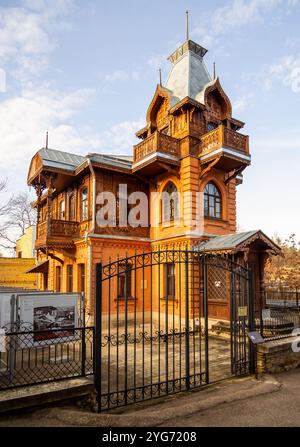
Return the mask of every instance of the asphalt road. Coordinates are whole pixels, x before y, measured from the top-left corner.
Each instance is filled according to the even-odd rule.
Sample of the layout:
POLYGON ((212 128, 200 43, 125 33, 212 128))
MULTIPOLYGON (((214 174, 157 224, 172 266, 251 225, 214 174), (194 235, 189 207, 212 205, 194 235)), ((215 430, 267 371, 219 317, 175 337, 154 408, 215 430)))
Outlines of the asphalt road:
POLYGON ((172 396, 165 401, 129 408, 123 414, 97 414, 71 406, 45 408, 18 414, 0 415, 0 426, 46 426, 50 427, 69 426, 150 426, 187 427, 191 426, 208 427, 244 426, 248 427, 271 426, 300 426, 300 369, 270 377, 258 382, 251 378, 233 381, 217 385, 208 389, 188 394, 172 396))

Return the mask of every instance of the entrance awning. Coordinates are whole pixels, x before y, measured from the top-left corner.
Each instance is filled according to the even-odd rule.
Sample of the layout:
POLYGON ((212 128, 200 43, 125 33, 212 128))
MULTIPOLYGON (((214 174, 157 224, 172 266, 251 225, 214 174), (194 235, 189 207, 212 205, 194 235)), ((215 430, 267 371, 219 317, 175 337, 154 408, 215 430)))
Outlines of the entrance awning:
POLYGON ((241 251, 249 246, 254 243, 258 244, 262 249, 269 250, 272 254, 277 255, 281 255, 281 250, 279 246, 278 246, 260 230, 251 231, 231 234, 213 237, 207 241, 201 242, 195 249, 196 251, 219 252, 228 252, 241 251))
POLYGON ((26 274, 29 273, 48 273, 49 264, 49 260, 48 260, 41 262, 34 267, 30 269, 25 272, 26 274))

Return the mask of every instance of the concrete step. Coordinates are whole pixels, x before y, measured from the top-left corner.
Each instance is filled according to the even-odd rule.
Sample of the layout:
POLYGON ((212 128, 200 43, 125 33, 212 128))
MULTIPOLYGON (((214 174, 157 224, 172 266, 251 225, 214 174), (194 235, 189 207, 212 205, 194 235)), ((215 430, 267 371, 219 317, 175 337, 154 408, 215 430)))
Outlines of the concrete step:
POLYGON ((0 413, 27 408, 36 407, 61 401, 65 401, 78 398, 85 398, 92 402, 95 397, 95 391, 93 378, 75 378, 73 379, 69 379, 47 383, 11 389, 5 390, 0 390, 0 413))

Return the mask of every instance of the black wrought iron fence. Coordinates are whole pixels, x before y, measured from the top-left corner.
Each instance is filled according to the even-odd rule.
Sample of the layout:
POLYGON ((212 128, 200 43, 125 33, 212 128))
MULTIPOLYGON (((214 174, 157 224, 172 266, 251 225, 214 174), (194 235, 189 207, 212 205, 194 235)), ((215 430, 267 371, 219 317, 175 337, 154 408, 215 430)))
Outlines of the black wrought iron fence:
POLYGON ((294 290, 283 288, 285 289, 267 289, 265 292, 265 301, 268 307, 291 308, 300 308, 300 290, 294 290))
POLYGON ((300 327, 300 309, 292 308, 283 308, 273 307, 260 310, 255 312, 255 324, 256 330, 260 332, 262 336, 266 341, 284 338, 292 336, 294 329, 300 327))
POLYGON ((286 287, 281 288, 272 286, 267 286, 264 295, 265 308, 255 312, 255 321, 256 329, 259 330, 265 340, 273 340, 292 336, 294 329, 300 327, 300 291, 286 287))
POLYGON ((86 376, 92 374, 94 370, 94 327, 69 327, 53 328, 45 330, 34 330, 28 326, 24 325, 20 328, 6 328, 5 334, 0 335, 0 390, 4 389, 53 381, 70 378, 86 376))

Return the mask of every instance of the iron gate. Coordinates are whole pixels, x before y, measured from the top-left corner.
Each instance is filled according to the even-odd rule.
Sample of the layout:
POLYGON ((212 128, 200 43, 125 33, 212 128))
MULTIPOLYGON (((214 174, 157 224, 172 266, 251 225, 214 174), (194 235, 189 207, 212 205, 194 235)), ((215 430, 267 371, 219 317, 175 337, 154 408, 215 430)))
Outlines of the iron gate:
POLYGON ((95 381, 98 397, 99 411, 198 387, 232 375, 248 374, 251 366, 251 354, 246 332, 251 328, 251 277, 250 270, 235 263, 226 257, 210 255, 195 251, 170 249, 137 254, 110 262, 105 265, 97 264, 96 273, 95 381), (222 320, 229 333, 222 337, 213 336, 213 321, 222 320), (217 315, 221 308, 222 318, 217 315))

